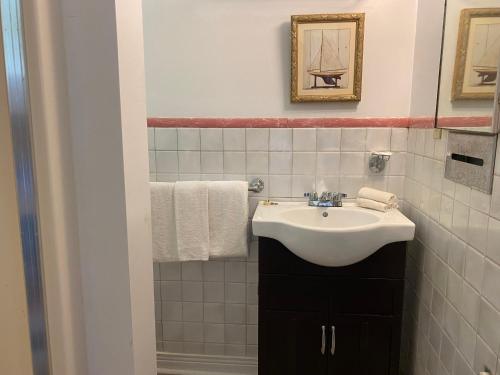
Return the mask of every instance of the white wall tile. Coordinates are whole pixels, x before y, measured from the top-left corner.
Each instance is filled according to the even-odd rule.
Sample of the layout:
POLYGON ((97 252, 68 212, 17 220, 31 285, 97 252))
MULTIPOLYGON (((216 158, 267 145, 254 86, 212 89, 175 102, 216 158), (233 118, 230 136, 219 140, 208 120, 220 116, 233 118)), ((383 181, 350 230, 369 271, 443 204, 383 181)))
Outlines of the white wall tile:
POLYGON ((471 208, 473 208, 484 213, 488 214, 490 209, 491 199, 491 195, 489 195, 474 189, 471 190, 470 200, 470 204, 471 208))
MULTIPOLYGON (((317 174, 321 176, 326 175, 340 175, 340 170, 341 154, 343 158, 346 153, 328 152, 318 152, 317 155, 317 174)), ((355 155, 363 155, 363 153, 355 153, 355 155)), ((352 174, 358 174, 357 172, 352 174)), ((349 158, 349 156, 346 157, 349 158)))
POLYGON ((292 152, 269 152, 269 173, 272 174, 288 174, 288 175, 292 173, 292 152))
POLYGON ((147 129, 148 137, 148 150, 155 150, 155 128, 150 127, 147 129))
POLYGON ((487 239, 488 225, 489 217, 485 214, 475 210, 470 209, 469 215, 468 234, 468 240, 471 245, 482 253, 484 254, 486 252, 487 244, 487 239))
POLYGON ((408 131, 408 129, 404 128, 393 128, 391 131, 391 148, 390 146, 391 151, 398 152, 403 152, 407 151, 408 131))
POLYGON ((270 129, 269 150, 272 151, 292 151, 292 129, 270 129))
POLYGON ((179 174, 175 173, 157 173, 156 176, 156 181, 159 182, 174 182, 179 181, 179 174))
POLYGON ((495 308, 500 311, 500 266, 499 266, 488 260, 486 260, 484 268, 484 278, 482 288, 482 293, 495 308))
POLYGON ((467 186, 460 184, 457 183, 455 187, 455 199, 466 205, 470 205, 471 192, 471 188, 467 186))
POLYGON ((226 303, 243 304, 246 300, 246 284, 242 283, 225 283, 225 299, 226 303))
POLYGON ((205 322, 214 323, 224 323, 225 321, 225 317, 224 306, 226 306, 222 303, 204 303, 203 308, 203 319, 205 322))
POLYGON ((460 303, 459 310, 466 320, 475 328, 477 328, 479 314, 480 300, 480 296, 478 292, 471 286, 466 282, 464 282, 462 290, 462 295, 460 303))
POLYGON ((266 152, 247 152, 246 157, 246 170, 247 174, 268 174, 269 170, 269 154, 266 152))
POLYGON ((494 177, 493 186, 490 210, 490 215, 496 218, 496 219, 500 219, 500 176, 496 176, 494 177))
POLYGON ((369 128, 367 130, 366 147, 366 151, 389 151, 391 147, 391 128, 369 128))
POLYGON ((226 304, 225 307, 225 323, 240 324, 245 324, 246 322, 246 304, 226 304))
POLYGON ((286 197, 291 197, 291 191, 292 175, 269 175, 269 196, 273 198, 286 197))
POLYGON ((156 151, 156 172, 161 173, 167 173, 171 174, 174 173, 178 173, 179 169, 179 164, 177 151, 156 151))
POLYGON ((203 262, 196 261, 193 261, 189 262, 182 262, 181 265, 181 270, 182 280, 191 281, 201 281, 203 277, 202 270, 202 268, 203 262))
POLYGON ((222 129, 218 128, 206 128, 200 129, 201 147, 201 151, 223 151, 223 142, 222 129))
POLYGON ((160 270, 160 279, 163 280, 180 280, 181 278, 181 263, 177 262, 173 263, 169 262, 161 262, 163 263, 158 263, 160 270))
POLYGON ((342 128, 341 139, 341 151, 365 151, 366 141, 366 137, 367 129, 342 128))
POLYGON ((364 175, 365 167, 365 153, 357 152, 342 152, 341 154, 340 167, 340 171, 341 175, 364 175))
POLYGON ((269 151, 269 129, 251 128, 246 128, 246 151, 269 151))
POLYGON ((465 268, 465 273, 464 271, 465 278, 476 290, 481 291, 481 287, 483 279, 484 271, 484 256, 469 245, 466 249, 465 268))
POLYGON ((203 280, 206 281, 224 281, 224 262, 222 261, 210 261, 208 262, 203 262, 203 280))
MULTIPOLYGON (((186 322, 201 322, 203 319, 203 303, 193 302, 183 302, 182 305, 182 313, 183 321, 186 322)), ((198 341, 196 340, 187 340, 190 341, 198 341)))
POLYGON ((488 230, 487 256, 498 264, 500 264, 500 221, 490 217, 489 219, 488 230))
POLYGON ((464 357, 471 366, 474 362, 476 347, 476 334, 474 328, 467 323, 464 319, 461 319, 460 324, 460 330, 458 348, 464 357))
POLYGON ((201 172, 211 174, 223 174, 223 152, 201 152, 201 172))
POLYGON ((340 178, 337 176, 317 176, 316 179, 315 185, 315 190, 319 192, 328 191, 330 191, 335 192, 340 191, 340 178))
POLYGON ((203 298, 203 287, 201 282, 197 281, 182 281, 182 297, 183 301, 192 302, 202 302, 203 298))
POLYGON ((493 306, 483 299, 481 301, 479 317, 478 322, 478 332, 482 339, 492 348, 500 348, 500 314, 493 306))
POLYGON ((312 152, 293 152, 293 174, 310 175, 316 175, 316 153, 312 152))
POLYGON ((305 192, 310 192, 315 191, 315 176, 311 175, 312 176, 302 175, 292 175, 292 197, 298 198, 303 197, 305 192))
POLYGON ((178 149, 185 151, 200 151, 200 130, 191 128, 178 128, 178 149))
POLYGON ((241 152, 225 151, 224 154, 224 174, 246 174, 246 157, 245 152, 241 152))
POLYGON ((206 282, 206 280, 203 284, 204 291, 203 292, 203 298, 205 302, 224 302, 224 283, 222 282, 206 282))
POLYGON ((155 128, 155 148, 158 152, 158 150, 173 151, 177 151, 178 140, 177 139, 177 128, 155 128))
MULTIPOLYGON (((224 324, 204 324, 204 338, 205 342, 210 343, 224 343, 225 339, 224 330, 224 324)), ((217 355, 224 354, 223 345, 222 348, 222 352, 220 352, 220 349, 215 351, 214 350, 204 351, 208 354, 217 355)))
POLYGON ((223 130, 223 135, 224 151, 245 151, 246 147, 245 132, 245 128, 238 128, 236 129, 228 128, 223 130))
POLYGON ((229 344, 246 344, 246 327, 245 325, 233 324, 226 324, 225 327, 225 342, 229 344))
POLYGON ((317 131, 317 151, 322 152, 340 152, 341 136, 341 128, 334 129, 330 129, 320 128, 317 131))
POLYGON ((161 284, 161 299, 167 301, 182 301, 182 286, 181 282, 177 281, 162 281, 161 284))
POLYGON ((166 340, 178 341, 182 341, 184 336, 183 333, 183 323, 181 322, 171 322, 165 323, 164 321, 163 326, 163 338, 166 340))
POLYGON ((307 128, 305 129, 293 129, 293 151, 316 151, 316 128, 307 128))
POLYGON ((225 282, 239 282, 243 283, 246 282, 246 264, 243 262, 237 262, 225 261, 225 282))
POLYGON ((493 352, 491 348, 489 348, 487 344, 478 335, 477 341, 475 357, 474 362, 474 369, 477 374, 485 370, 486 368, 493 372, 496 367, 497 361, 497 351, 493 352))
POLYGON ((203 323, 186 322, 184 323, 183 324, 183 335, 184 341, 197 342, 203 342, 203 323))
POLYGON ((201 169, 201 156, 199 151, 178 151, 179 163, 179 174, 191 174, 200 173, 201 169))
POLYGON ((162 320, 169 321, 182 321, 182 302, 178 302, 171 301, 162 303, 162 320))

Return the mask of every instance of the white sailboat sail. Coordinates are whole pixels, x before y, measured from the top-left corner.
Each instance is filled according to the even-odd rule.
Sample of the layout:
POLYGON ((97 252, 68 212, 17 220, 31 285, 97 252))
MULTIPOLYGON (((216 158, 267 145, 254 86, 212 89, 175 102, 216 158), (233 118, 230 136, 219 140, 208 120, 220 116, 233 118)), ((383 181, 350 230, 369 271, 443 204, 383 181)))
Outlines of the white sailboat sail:
POLYGON ((308 70, 310 73, 325 74, 329 74, 337 72, 339 73, 345 73, 347 70, 346 66, 341 62, 339 54, 339 30, 322 30, 321 41, 321 45, 311 62, 308 70))
POLYGON ((500 60, 500 37, 498 37, 488 45, 485 53, 478 62, 475 67, 482 68, 487 68, 496 70, 498 63, 500 60))

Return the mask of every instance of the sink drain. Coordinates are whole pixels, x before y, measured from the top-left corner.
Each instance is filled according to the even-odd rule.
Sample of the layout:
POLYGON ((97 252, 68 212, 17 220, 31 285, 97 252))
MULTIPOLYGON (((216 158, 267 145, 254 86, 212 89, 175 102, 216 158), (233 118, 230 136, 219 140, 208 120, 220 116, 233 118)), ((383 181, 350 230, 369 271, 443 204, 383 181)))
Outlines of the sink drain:
POLYGON ((329 213, 328 215, 328 211, 327 213, 326 211, 322 213, 323 218, 324 217, 328 217, 329 213))

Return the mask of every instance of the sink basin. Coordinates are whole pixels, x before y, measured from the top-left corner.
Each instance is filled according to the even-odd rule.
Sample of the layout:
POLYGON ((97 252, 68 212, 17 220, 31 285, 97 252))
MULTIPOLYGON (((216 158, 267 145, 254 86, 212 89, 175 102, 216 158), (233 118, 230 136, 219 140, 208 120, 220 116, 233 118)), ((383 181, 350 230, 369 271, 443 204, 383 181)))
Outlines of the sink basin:
POLYGON ((298 202, 278 202, 277 205, 259 205, 252 220, 253 235, 272 238, 278 240, 296 255, 305 260, 319 265, 333 267, 345 266, 359 262, 371 255, 384 245, 394 242, 412 240, 415 232, 415 225, 398 210, 392 210, 384 213, 359 207, 353 203, 345 203, 343 207, 326 208, 310 207, 306 203, 298 202))

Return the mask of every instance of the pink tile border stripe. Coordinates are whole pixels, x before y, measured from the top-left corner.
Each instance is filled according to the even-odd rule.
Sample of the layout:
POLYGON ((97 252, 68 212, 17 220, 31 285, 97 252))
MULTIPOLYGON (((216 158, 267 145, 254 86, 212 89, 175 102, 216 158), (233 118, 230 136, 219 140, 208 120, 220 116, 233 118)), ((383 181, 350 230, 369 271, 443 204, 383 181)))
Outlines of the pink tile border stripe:
POLYGON ((476 116, 474 117, 442 117, 438 118, 438 127, 488 127, 492 125, 492 117, 484 116, 485 117, 476 116))
MULTIPOLYGON (((359 128, 370 127, 393 128, 434 128, 434 117, 392 118, 388 118, 148 118, 147 123, 148 127, 170 128, 342 128, 359 128)), ((440 118, 438 122, 440 127, 478 127, 491 125, 491 117, 448 117, 446 118, 440 118)))
POLYGON ((166 128, 173 127, 196 128, 296 128, 322 128, 359 127, 393 127, 404 128, 409 126, 409 118, 148 118, 147 123, 149 127, 162 127, 166 128))

